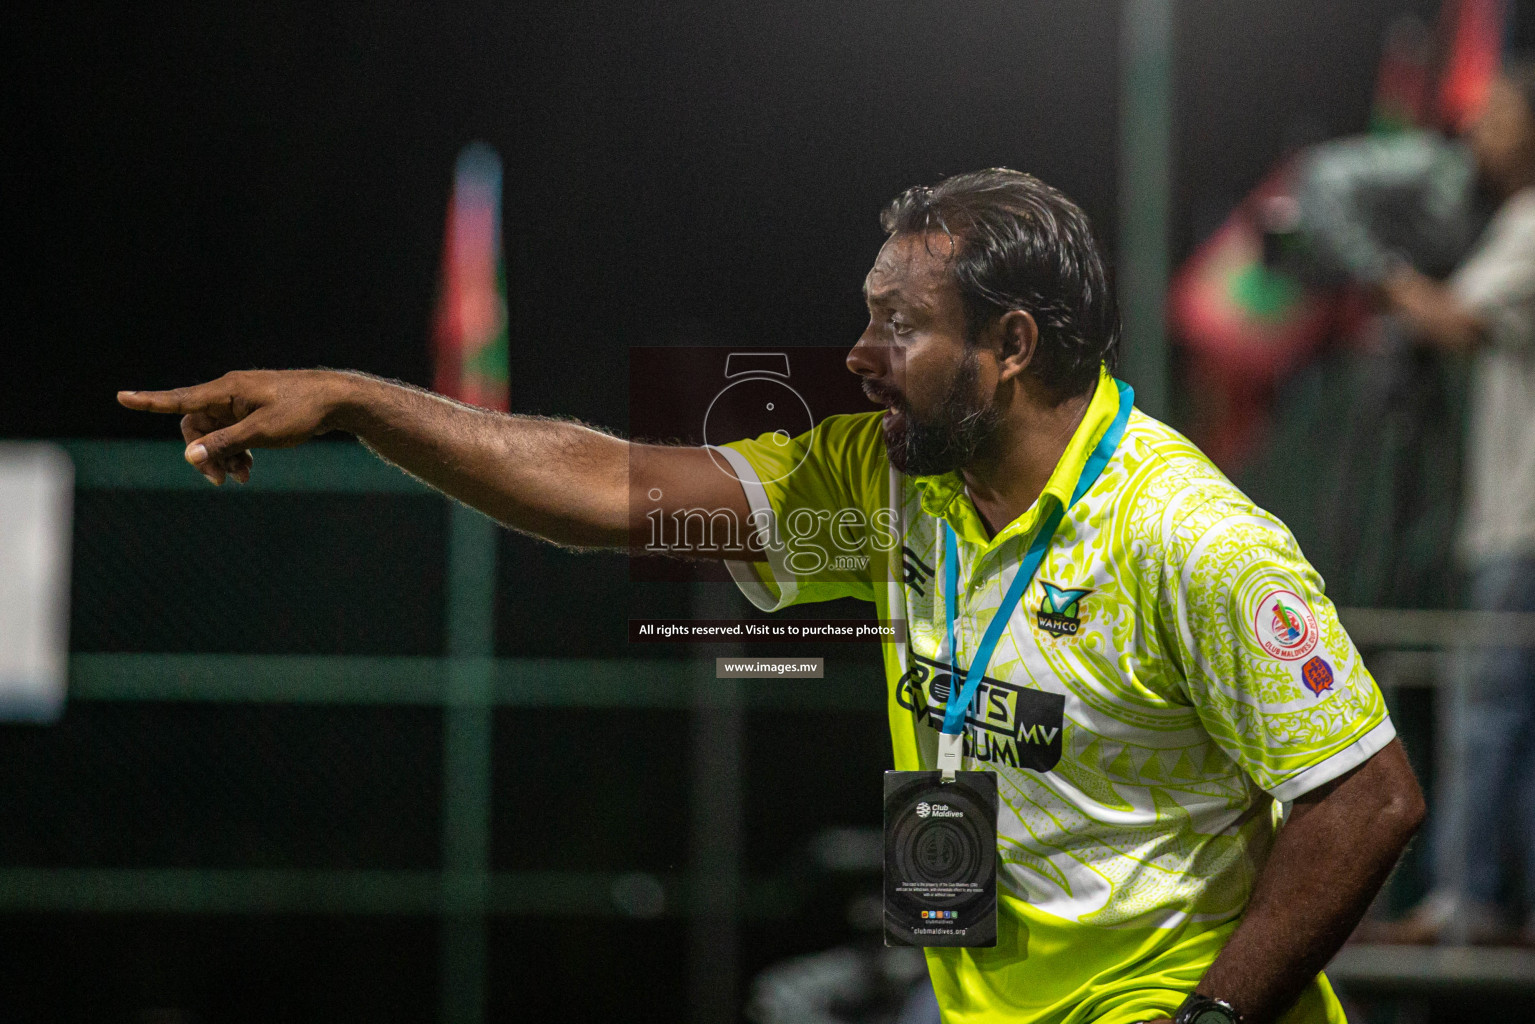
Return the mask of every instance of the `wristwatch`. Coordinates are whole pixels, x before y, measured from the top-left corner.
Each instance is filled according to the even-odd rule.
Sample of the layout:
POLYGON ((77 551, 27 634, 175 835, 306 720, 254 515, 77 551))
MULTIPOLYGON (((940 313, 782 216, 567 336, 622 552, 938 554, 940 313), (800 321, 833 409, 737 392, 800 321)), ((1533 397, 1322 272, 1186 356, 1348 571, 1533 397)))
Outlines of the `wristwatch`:
POLYGON ((1191 993, 1179 1008, 1174 1016, 1174 1024, 1242 1024, 1243 1018, 1227 1001, 1191 993))

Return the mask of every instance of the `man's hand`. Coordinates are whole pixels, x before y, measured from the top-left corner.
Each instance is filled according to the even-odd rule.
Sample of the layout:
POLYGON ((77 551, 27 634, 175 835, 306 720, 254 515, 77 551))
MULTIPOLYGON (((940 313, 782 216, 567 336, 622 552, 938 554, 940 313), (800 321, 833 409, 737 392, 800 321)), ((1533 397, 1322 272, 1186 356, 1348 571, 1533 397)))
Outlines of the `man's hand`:
POLYGON ((253 465, 250 449, 292 447, 339 426, 331 420, 342 406, 350 382, 347 374, 329 371, 241 371, 227 374, 212 382, 174 390, 149 392, 119 391, 118 402, 133 410, 183 415, 179 426, 187 446, 184 458, 215 484, 222 484, 228 476, 247 483, 253 465))
POLYGON ((661 554, 650 547, 654 516, 674 523, 679 516, 704 516, 709 536, 692 538, 684 549, 689 557, 761 559, 762 552, 742 483, 705 448, 635 444, 576 422, 499 413, 468 406, 417 388, 351 371, 239 371, 205 384, 163 392, 120 392, 117 400, 133 410, 180 414, 187 460, 217 485, 230 476, 246 482, 252 470, 250 448, 291 447, 332 429, 352 433, 376 454, 430 485, 513 528, 568 546, 626 548, 661 554), (714 533, 718 516, 726 516, 737 528, 714 533))
POLYGON ((1481 342, 1484 333, 1481 321, 1464 308, 1449 287, 1410 268, 1396 270, 1381 286, 1382 294, 1391 310, 1401 318, 1416 337, 1441 349, 1458 352, 1469 351, 1481 342))

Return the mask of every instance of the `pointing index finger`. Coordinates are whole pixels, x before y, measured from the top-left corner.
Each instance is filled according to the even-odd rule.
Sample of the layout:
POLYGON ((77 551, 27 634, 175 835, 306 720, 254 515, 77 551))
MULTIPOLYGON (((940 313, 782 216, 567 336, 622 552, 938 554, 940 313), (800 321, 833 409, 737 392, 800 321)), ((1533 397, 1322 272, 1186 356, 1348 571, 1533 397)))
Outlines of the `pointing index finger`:
POLYGON ((164 391, 121 391, 116 394, 118 402, 129 409, 159 413, 190 413, 200 411, 209 405, 211 396, 205 393, 205 385, 164 391))

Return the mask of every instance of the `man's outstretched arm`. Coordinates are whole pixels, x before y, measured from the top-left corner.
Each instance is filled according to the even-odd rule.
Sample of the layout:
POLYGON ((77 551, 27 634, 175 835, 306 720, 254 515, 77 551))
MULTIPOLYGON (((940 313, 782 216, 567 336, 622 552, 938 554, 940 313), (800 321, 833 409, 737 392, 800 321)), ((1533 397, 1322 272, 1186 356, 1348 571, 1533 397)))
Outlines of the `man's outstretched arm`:
POLYGON ((1282 1015, 1343 944, 1384 882, 1426 812, 1423 797, 1399 740, 1393 741, 1353 771, 1297 799, 1256 884, 1242 921, 1195 991, 1228 1002, 1251 1024, 1267 1024, 1282 1015))
MULTIPOLYGON (((118 399, 126 408, 181 415, 187 460, 216 484, 230 474, 243 481, 251 473, 250 448, 291 447, 333 429, 352 433, 381 456, 432 486, 512 527, 560 544, 589 547, 624 547, 645 542, 645 510, 725 509, 735 516, 744 538, 750 510, 741 487, 704 449, 635 444, 571 421, 508 415, 466 406, 425 391, 352 371, 238 371, 204 384, 161 392, 119 392, 118 399)), ((751 558, 738 545, 693 549, 693 554, 751 558)))

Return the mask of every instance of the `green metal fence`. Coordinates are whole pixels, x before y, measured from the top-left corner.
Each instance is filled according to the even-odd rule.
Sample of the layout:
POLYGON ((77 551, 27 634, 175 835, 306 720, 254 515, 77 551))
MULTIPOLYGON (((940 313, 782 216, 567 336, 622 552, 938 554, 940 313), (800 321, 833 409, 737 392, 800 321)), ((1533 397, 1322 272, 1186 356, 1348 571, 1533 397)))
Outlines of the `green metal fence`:
MULTIPOLYGON (((720 682, 713 678, 713 660, 597 659, 497 658, 494 651, 497 526, 474 511, 454 505, 449 514, 445 597, 446 627, 443 656, 78 653, 71 657, 69 699, 73 702, 199 702, 224 704, 373 705, 439 708, 443 718, 440 870, 0 867, 0 912, 322 913, 432 915, 441 921, 441 1018, 453 1024, 483 1020, 487 971, 486 924, 490 915, 621 915, 612 895, 619 872, 561 871, 495 872, 491 870, 492 714, 496 708, 662 708, 718 716, 720 682)), ((784 916, 799 895, 793 878, 761 877, 722 888, 714 875, 739 873, 739 846, 711 844, 707 800, 695 803, 691 826, 695 863, 686 871, 657 875, 668 913, 733 919, 784 916)), ((324 443, 290 451, 261 453, 252 483, 225 486, 228 502, 263 494, 431 495, 424 486, 353 444, 324 443)), ((183 462, 176 442, 65 442, 75 464, 77 491, 186 491, 210 486, 183 462)), ((836 678, 809 687, 798 681, 761 681, 737 692, 744 708, 883 712, 879 690, 836 678)), ((701 1001, 727 1006, 733 994, 701 1001)), ((152 581, 144 581, 145 600, 154 600, 152 581)))

